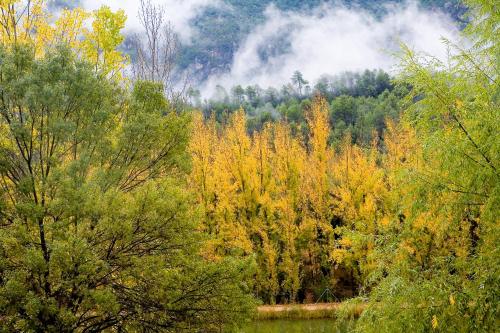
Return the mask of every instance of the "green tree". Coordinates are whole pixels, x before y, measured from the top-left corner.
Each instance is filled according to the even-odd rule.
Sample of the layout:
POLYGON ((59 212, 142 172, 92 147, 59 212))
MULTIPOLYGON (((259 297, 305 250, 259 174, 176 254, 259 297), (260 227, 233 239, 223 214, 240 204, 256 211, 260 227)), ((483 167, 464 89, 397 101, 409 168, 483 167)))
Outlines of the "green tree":
POLYGON ((302 94, 302 89, 309 83, 308 81, 304 79, 303 74, 299 71, 295 71, 293 74, 291 79, 293 84, 297 87, 299 96, 303 95, 302 94))
POLYGON ((102 330, 163 331, 196 330, 202 326, 205 331, 218 330, 222 324, 235 324, 251 307, 251 302, 245 291, 245 264, 228 260, 216 264, 204 260, 199 253, 199 246, 203 240, 197 229, 197 218, 192 209, 190 195, 185 188, 185 175, 188 165, 187 145, 190 119, 171 111, 160 84, 137 82, 131 97, 119 89, 115 81, 106 78, 106 72, 96 73, 90 64, 79 60, 66 48, 50 51, 43 57, 36 60, 28 48, 15 47, 10 51, 0 50, 0 308, 1 332, 97 332, 102 330))
POLYGON ((244 102, 245 90, 241 85, 237 85, 231 89, 232 97, 236 104, 240 105, 244 102))
POLYGON ((472 16, 469 39, 473 44, 472 48, 465 50, 450 44, 455 53, 449 64, 417 55, 408 49, 403 59, 402 79, 412 86, 409 101, 417 101, 405 114, 405 124, 416 130, 417 146, 422 152, 415 163, 407 164, 410 155, 400 159, 399 184, 405 184, 404 189, 398 188, 401 198, 399 205, 404 214, 399 214, 400 221, 391 236, 378 240, 385 245, 379 247, 382 269, 372 277, 372 281, 381 280, 371 296, 371 304, 360 318, 359 332, 395 332, 409 330, 416 332, 494 332, 498 328, 500 289, 499 223, 500 209, 500 142, 498 134, 500 115, 498 73, 499 55, 498 50, 499 12, 493 1, 470 1, 472 16))

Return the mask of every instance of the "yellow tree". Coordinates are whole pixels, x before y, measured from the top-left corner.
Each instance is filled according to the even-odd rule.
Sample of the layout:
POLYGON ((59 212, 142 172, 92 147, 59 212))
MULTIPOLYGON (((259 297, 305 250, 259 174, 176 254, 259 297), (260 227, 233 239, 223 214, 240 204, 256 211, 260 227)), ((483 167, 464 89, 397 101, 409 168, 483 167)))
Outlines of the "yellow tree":
POLYGON ((217 131, 214 118, 204 123, 201 115, 195 118, 193 135, 191 141, 191 152, 193 156, 193 168, 191 180, 205 212, 205 229, 215 237, 210 242, 205 254, 216 259, 226 255, 255 255, 257 266, 255 292, 267 302, 274 303, 279 296, 280 301, 294 301, 300 286, 300 260, 296 248, 299 220, 298 209, 300 198, 300 185, 306 152, 299 141, 292 137, 289 126, 283 125, 266 125, 263 130, 250 136, 247 132, 244 112, 241 110, 232 115, 227 126, 217 131))
POLYGON ((340 237, 331 254, 337 265, 342 266, 349 271, 353 282, 353 294, 359 285, 364 282, 364 278, 376 268, 377 264, 375 249, 375 244, 390 223, 389 213, 391 209, 388 200, 388 190, 386 182, 385 172, 379 164, 380 155, 375 141, 370 149, 363 149, 352 144, 349 135, 343 141, 340 152, 336 158, 333 168, 335 183, 336 204, 335 213, 341 224, 334 230, 340 237))
POLYGON ((254 198, 257 193, 255 168, 256 170, 256 163, 251 154, 251 139, 246 132, 246 120, 244 111, 241 109, 231 117, 229 125, 223 130, 221 139, 218 141, 219 147, 216 156, 218 184, 220 188, 220 196, 223 218, 226 223, 224 233, 227 238, 238 245, 245 255, 252 252, 252 247, 250 241, 249 229, 251 221, 253 206, 255 201, 254 198))
POLYGON ((190 180, 203 210, 205 231, 212 236, 205 248, 204 255, 217 260, 228 254, 247 254, 251 252, 252 248, 247 236, 245 225, 235 220, 235 195, 236 189, 234 185, 234 181, 229 172, 227 159, 235 160, 230 155, 232 151, 228 148, 228 144, 223 134, 217 131, 215 119, 211 118, 208 122, 204 122, 203 118, 200 114, 194 117, 190 146, 192 161, 192 170, 190 180))
POLYGON ((299 234, 299 227, 301 215, 299 211, 303 178, 306 165, 306 152, 300 139, 292 136, 291 130, 289 125, 284 123, 279 123, 274 126, 273 139, 273 160, 272 164, 273 176, 275 183, 275 189, 273 195, 273 200, 275 204, 276 213, 278 217, 276 222, 280 235, 281 249, 279 267, 279 271, 283 278, 280 282, 283 295, 286 301, 292 302, 296 300, 298 292, 301 286, 301 276, 300 269, 301 265, 299 252, 297 248, 297 238, 299 234))
POLYGON ((228 126, 218 130, 214 118, 203 124, 201 119, 200 130, 196 129, 192 141, 192 149, 197 149, 196 155, 204 156, 193 159, 193 174, 199 173, 204 178, 197 177, 205 183, 198 182, 198 188, 201 184, 205 205, 205 213, 207 217, 207 225, 209 232, 216 236, 217 241, 213 250, 219 255, 230 254, 246 255, 252 252, 252 247, 249 240, 248 232, 250 211, 249 210, 256 183, 250 179, 254 173, 250 163, 251 138, 245 132, 245 114, 241 111, 234 114, 231 118, 228 126))
POLYGON ((0 2, 0 33, 2 44, 5 46, 28 43, 32 45, 36 54, 40 55, 45 46, 46 40, 52 40, 53 36, 53 28, 48 24, 49 16, 45 9, 43 0, 31 1, 26 2, 18 0, 4 0, 0 2))
POLYGON ((48 11, 44 0, 32 0, 28 1, 14 0, 5 0, 0 2, 0 40, 5 47, 22 44, 27 44, 31 46, 37 57, 43 56, 47 49, 59 45, 64 45, 71 48, 78 54, 95 65, 95 69, 110 77, 121 78, 121 73, 127 61, 127 57, 117 49, 124 39, 120 32, 124 28, 126 17, 123 10, 112 12, 109 7, 104 6, 90 14, 79 8, 71 10, 63 10, 58 18, 54 21, 48 11), (92 29, 88 29, 84 26, 90 18, 92 29))
POLYGON ((261 293, 272 303, 275 302, 280 290, 280 283, 278 280, 278 268, 280 257, 280 247, 282 234, 279 225, 278 221, 280 217, 278 213, 278 204, 275 196, 277 183, 275 178, 276 172, 273 165, 273 159, 274 153, 272 145, 272 136, 273 126, 267 123, 260 132, 255 132, 252 137, 251 159, 255 162, 254 176, 250 178, 257 183, 254 186, 256 190, 253 199, 251 207, 250 235, 253 241, 259 267, 259 271, 256 276, 262 289, 261 293))
POLYGON ((333 158, 333 152, 328 146, 328 138, 330 131, 328 120, 328 105, 325 99, 321 97, 316 97, 309 112, 307 119, 309 130, 307 165, 302 186, 302 220, 300 225, 302 246, 301 250, 304 269, 304 276, 312 283, 318 283, 318 279, 323 279, 322 268, 330 269, 331 263, 328 252, 333 240, 333 229, 331 223, 333 213, 330 172, 333 158))
POLYGON ((119 10, 114 13, 108 6, 103 6, 99 9, 93 12, 92 30, 83 32, 85 37, 83 44, 84 56, 91 61, 95 66, 96 70, 100 70, 106 75, 115 76, 119 76, 124 67, 126 56, 116 48, 122 43, 124 38, 121 32, 125 24, 126 16, 123 10, 119 10))

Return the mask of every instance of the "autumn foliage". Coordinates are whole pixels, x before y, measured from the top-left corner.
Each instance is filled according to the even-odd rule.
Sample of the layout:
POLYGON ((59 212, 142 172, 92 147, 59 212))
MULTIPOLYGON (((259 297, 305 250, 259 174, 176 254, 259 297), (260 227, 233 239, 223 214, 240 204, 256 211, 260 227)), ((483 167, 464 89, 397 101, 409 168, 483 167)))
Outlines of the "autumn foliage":
MULTIPOLYGON (((42 0, 30 1, 0 0, 0 332, 24 332, 177 331, 214 332, 235 329, 251 316, 257 299, 268 304, 345 300, 348 307, 364 310, 354 326, 358 332, 494 332, 497 326, 500 294, 499 227, 500 206, 499 73, 499 12, 491 0, 469 0, 473 19, 466 31, 471 47, 465 50, 447 41, 454 53, 446 64, 404 48, 398 80, 408 94, 395 104, 402 106, 400 117, 387 118, 372 142, 351 140, 348 129, 339 130, 326 99, 318 95, 307 107, 304 125, 283 119, 265 122, 253 132, 242 107, 226 117, 206 116, 181 103, 171 103, 161 82, 129 81, 124 73, 129 58, 117 48, 123 42, 124 12, 104 7, 90 14, 80 9, 62 11, 56 19, 51 17, 42 0)), ((337 112, 350 103, 349 98, 339 97, 333 103, 337 112)))
POLYGON ((204 229, 214 237, 205 252, 207 256, 216 260, 226 255, 255 256, 258 266, 255 289, 257 295, 267 302, 280 302, 315 301, 324 288, 334 286, 337 296, 342 297, 355 295, 365 276, 373 269, 374 261, 371 257, 374 246, 374 237, 391 223, 388 215, 391 210, 385 171, 380 164, 376 141, 373 147, 363 148, 352 145, 348 137, 337 151, 329 145, 328 107, 324 99, 317 97, 307 115, 308 133, 307 138, 293 133, 286 122, 267 124, 262 131, 249 134, 246 130, 243 109, 234 114, 227 124, 221 126, 212 119, 205 120, 199 115, 194 121, 190 150, 193 157, 193 168, 190 180, 205 215, 204 229))

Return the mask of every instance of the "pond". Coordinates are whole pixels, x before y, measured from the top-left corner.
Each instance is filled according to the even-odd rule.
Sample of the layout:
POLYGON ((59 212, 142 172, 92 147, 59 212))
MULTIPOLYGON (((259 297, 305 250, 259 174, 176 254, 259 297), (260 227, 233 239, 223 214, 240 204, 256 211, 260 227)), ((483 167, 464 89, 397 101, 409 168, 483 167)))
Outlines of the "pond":
POLYGON ((245 328, 243 329, 241 333, 345 333, 349 331, 347 324, 342 324, 331 319, 311 319, 307 320, 268 320, 256 321, 250 324, 245 328))

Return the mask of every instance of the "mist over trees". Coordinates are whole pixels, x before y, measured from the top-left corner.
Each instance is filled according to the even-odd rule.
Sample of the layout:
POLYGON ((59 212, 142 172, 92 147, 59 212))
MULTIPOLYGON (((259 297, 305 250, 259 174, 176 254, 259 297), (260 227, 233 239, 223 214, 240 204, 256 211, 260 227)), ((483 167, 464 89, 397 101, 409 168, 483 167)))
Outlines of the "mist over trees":
MULTIPOLYGON (((396 8, 404 8, 409 3, 401 0, 386 0, 382 1, 364 0, 347 1, 319 0, 300 1, 278 0, 231 0, 207 1, 185 0, 185 8, 193 8, 193 13, 186 25, 171 27, 184 37, 178 44, 175 62, 178 73, 184 74, 188 73, 193 84, 204 82, 209 78, 230 72, 236 55, 259 26, 266 23, 266 10, 272 6, 283 13, 300 13, 309 14, 320 6, 326 6, 330 8, 344 8, 350 11, 362 13, 372 16, 377 20, 382 18, 396 8), (193 3, 199 3, 199 7, 189 5, 193 3)), ((461 0, 420 0, 414 2, 418 9, 430 14, 442 12, 463 26, 465 21, 463 17, 466 7, 461 0)), ((286 31, 271 38, 258 49, 259 56, 264 63, 271 58, 288 54, 291 48, 290 41, 287 37, 290 31, 286 31)), ((47 0, 52 9, 73 8, 78 6, 95 9, 97 4, 109 5, 116 9, 119 1, 114 0, 110 3, 100 0, 81 0, 77 1, 59 0, 47 0)), ((121 47, 135 57, 134 33, 142 33, 142 26, 137 17, 137 8, 127 2, 123 6, 128 8, 127 14, 130 20, 135 22, 134 28, 136 32, 126 31, 125 42, 121 47)), ((176 17, 179 0, 157 0, 152 2, 159 6, 172 5, 172 8, 164 8, 166 18, 176 17)), ((366 67, 376 68, 380 64, 372 64, 366 67)), ((287 79, 292 73, 287 74, 287 79)))
MULTIPOLYGON (((195 36, 192 43, 187 44, 182 47, 179 63, 180 67, 184 69, 190 68, 194 70, 193 76, 202 82, 215 73, 220 74, 227 72, 230 68, 236 52, 254 28, 265 21, 265 9, 272 4, 279 10, 286 11, 307 11, 322 5, 342 5, 349 9, 362 9, 378 17, 383 16, 393 6, 402 4, 406 1, 396 0, 375 1, 369 0, 341 1, 331 1, 313 0, 307 1, 285 0, 224 0, 221 6, 210 6, 204 9, 193 21, 195 36), (195 69, 191 67, 196 64, 195 69)), ((457 21, 461 21, 466 8, 461 0, 419 0, 418 5, 427 10, 436 11, 440 10, 449 14, 457 21)), ((269 48, 262 49, 260 55, 264 60, 272 55, 285 54, 289 47, 284 39, 273 40, 269 48)))

